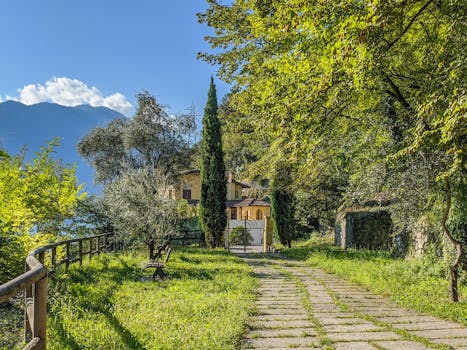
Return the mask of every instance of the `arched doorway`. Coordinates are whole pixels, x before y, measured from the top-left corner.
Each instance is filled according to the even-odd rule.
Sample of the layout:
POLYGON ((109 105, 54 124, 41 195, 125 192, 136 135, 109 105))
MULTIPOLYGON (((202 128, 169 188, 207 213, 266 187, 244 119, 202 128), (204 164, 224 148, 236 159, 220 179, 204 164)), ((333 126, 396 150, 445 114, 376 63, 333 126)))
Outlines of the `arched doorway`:
POLYGON ((262 220, 263 218, 263 213, 261 209, 257 209, 256 214, 256 220, 262 220))

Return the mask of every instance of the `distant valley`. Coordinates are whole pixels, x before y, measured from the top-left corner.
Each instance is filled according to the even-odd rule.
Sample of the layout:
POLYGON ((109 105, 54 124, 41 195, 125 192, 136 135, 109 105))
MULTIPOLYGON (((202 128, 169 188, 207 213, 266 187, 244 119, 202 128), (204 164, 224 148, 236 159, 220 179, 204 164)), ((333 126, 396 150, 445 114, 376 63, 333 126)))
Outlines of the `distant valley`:
POLYGON ((93 186, 93 169, 78 155, 77 144, 81 137, 97 126, 103 126, 114 118, 125 117, 120 113, 105 107, 92 107, 88 105, 81 105, 73 107, 67 107, 52 103, 41 103, 33 105, 26 105, 13 101, 0 102, 0 144, 9 154, 17 154, 23 147, 27 147, 26 159, 30 158, 38 149, 58 136, 61 145, 57 149, 56 157, 62 159, 65 164, 76 164, 78 181, 85 184, 85 190, 92 193, 100 192, 100 186, 93 186))

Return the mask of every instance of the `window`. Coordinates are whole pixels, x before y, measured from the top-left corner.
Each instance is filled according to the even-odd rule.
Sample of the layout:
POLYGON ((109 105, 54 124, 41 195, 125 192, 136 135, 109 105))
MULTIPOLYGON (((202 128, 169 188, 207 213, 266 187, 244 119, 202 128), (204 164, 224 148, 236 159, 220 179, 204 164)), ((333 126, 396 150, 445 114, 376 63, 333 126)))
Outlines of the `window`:
POLYGON ((235 199, 238 199, 239 197, 239 192, 237 191, 235 191, 235 199))
POLYGON ((231 214, 231 218, 232 220, 236 220, 237 218, 237 208, 231 208, 230 210, 231 214))
POLYGON ((263 218, 263 214, 261 210, 259 208, 256 212, 256 220, 262 220, 263 218))
POLYGON ((183 192, 183 199, 190 200, 191 200, 191 189, 184 189, 183 192))

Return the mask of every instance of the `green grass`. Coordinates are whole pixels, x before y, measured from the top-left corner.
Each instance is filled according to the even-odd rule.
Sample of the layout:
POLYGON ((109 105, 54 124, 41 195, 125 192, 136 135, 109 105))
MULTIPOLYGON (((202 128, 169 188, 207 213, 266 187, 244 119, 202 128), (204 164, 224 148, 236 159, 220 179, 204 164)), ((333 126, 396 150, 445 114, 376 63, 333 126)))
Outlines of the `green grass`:
POLYGON ((362 251, 353 249, 343 250, 322 239, 313 238, 308 241, 299 243, 291 249, 283 249, 282 253, 289 258, 306 261, 310 265, 322 268, 326 271, 353 282, 357 283, 378 294, 386 296, 401 305, 414 310, 458 322, 467 325, 467 286, 464 279, 459 284, 460 303, 451 303, 449 299, 449 282, 446 277, 447 267, 445 262, 428 258, 417 260, 394 259, 386 252, 362 251))
POLYGON ((21 302, 19 298, 17 298, 10 303, 5 303, 0 305, 0 350, 13 349, 18 344, 18 340, 22 338, 23 316, 24 312, 20 305, 21 302))
POLYGON ((257 283, 248 266, 239 259, 221 250, 206 250, 190 248, 181 248, 172 254, 165 270, 168 275, 166 280, 153 282, 150 277, 153 269, 145 269, 145 255, 122 254, 118 255, 105 255, 81 267, 72 265, 68 273, 56 274, 49 288, 48 339, 48 349, 238 349, 249 315, 253 312, 256 287, 257 283))

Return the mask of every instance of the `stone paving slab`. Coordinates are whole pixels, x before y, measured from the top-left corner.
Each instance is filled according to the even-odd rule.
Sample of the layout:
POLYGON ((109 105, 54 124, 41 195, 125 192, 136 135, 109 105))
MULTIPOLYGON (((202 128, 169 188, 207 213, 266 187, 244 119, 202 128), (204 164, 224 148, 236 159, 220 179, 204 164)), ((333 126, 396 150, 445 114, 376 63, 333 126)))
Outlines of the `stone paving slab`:
POLYGON ((359 332, 353 333, 349 332, 345 333, 329 333, 328 336, 332 341, 360 341, 383 340, 388 340, 399 339, 401 338, 397 333, 385 331, 379 332, 359 332))
POLYGON ((245 346, 252 348, 264 347, 267 348, 285 348, 308 347, 312 347, 318 344, 316 337, 281 337, 277 338, 268 338, 248 339, 245 346))
POLYGON ((346 318, 340 317, 341 318, 335 317, 323 317, 318 319, 320 323, 324 326, 335 325, 354 325, 363 324, 367 321, 362 320, 361 318, 347 317, 346 318))
POLYGON ((341 311, 341 309, 335 304, 314 304, 313 306, 313 310, 317 313, 340 313, 341 311))
POLYGON ((377 320, 389 323, 395 326, 399 323, 409 323, 428 322, 426 323, 433 322, 439 322, 440 320, 434 317, 430 316, 411 314, 412 315, 408 314, 407 315, 399 316, 385 316, 377 317, 377 320))
POLYGON ((364 323, 348 325, 338 325, 340 324, 326 325, 324 326, 325 330, 329 333, 333 333, 354 332, 361 332, 372 331, 381 330, 381 327, 378 326, 368 322, 369 323, 364 323))
POLYGON ((327 296, 312 296, 309 298, 311 302, 315 304, 322 303, 324 304, 329 303, 334 303, 333 299, 331 297, 327 296))
POLYGON ((303 306, 296 303, 295 304, 291 304, 283 305, 279 304, 263 305, 257 305, 258 310, 263 310, 263 309, 267 310, 271 309, 290 310, 300 310, 304 307, 301 307, 303 306))
MULTIPOLYGON (((297 350, 313 350, 322 349, 319 347, 295 347, 291 348, 289 347, 283 348, 285 347, 279 348, 275 347, 277 348, 273 348, 272 349, 277 350, 292 350, 290 349, 297 350)), ((258 350, 264 350, 271 349, 271 348, 269 347, 265 348, 244 348, 244 350, 249 350, 253 349, 258 350)))
POLYGON ((406 323, 401 323, 396 325, 398 329, 399 328, 409 330, 429 330, 450 329, 461 328, 462 326, 456 323, 441 321, 438 321, 434 322, 428 322, 406 323))
POLYGON ((280 309, 274 308, 269 309, 264 307, 265 308, 259 309, 258 310, 258 314, 261 315, 279 315, 294 314, 298 315, 299 314, 308 315, 308 314, 305 310, 295 309, 280 309))
POLYGON ((316 330, 310 325, 309 327, 291 328, 271 329, 267 329, 255 330, 251 331, 249 335, 252 339, 259 338, 267 338, 290 337, 304 337, 317 336, 316 330))
POLYGON ((467 338, 451 338, 449 339, 443 338, 439 339, 433 339, 434 344, 435 343, 442 344, 446 344, 454 347, 457 349, 461 347, 467 347, 467 338))
POLYGON ((283 328, 302 328, 311 327, 312 325, 310 321, 308 320, 292 320, 280 321, 268 320, 264 320, 262 321, 256 321, 250 322, 250 326, 254 329, 258 329, 283 328))
POLYGON ((368 315, 377 317, 378 316, 382 317, 395 316, 404 316, 408 315, 406 310, 398 309, 378 309, 366 308, 362 308, 360 309, 355 309, 356 312, 364 313, 368 315))
POLYGON ((460 328, 456 329, 437 329, 425 330, 419 331, 419 330, 411 332, 419 336, 432 339, 441 338, 465 338, 467 341, 467 328, 460 328))
POLYGON ((329 317, 336 318, 341 318, 345 319, 346 318, 355 318, 355 314, 348 312, 327 313, 320 312, 314 312, 314 317, 318 319, 325 318, 331 318, 329 317))
POLYGON ((370 344, 366 342, 338 342, 333 344, 336 350, 377 350, 377 348, 370 344))
POLYGON ((285 299, 279 299, 271 297, 266 297, 268 298, 262 298, 261 300, 257 300, 256 304, 259 305, 269 305, 273 304, 284 305, 293 305, 297 303, 297 297, 284 300, 285 299))
POLYGON ((295 294, 285 295, 284 293, 280 293, 280 296, 274 295, 277 293, 273 294, 259 293, 259 294, 261 297, 261 299, 257 301, 268 299, 271 299, 279 301, 286 301, 295 300, 297 296, 297 294, 295 294))
POLYGON ((416 341, 376 341, 375 344, 388 350, 401 350, 405 349, 416 350, 431 350, 431 348, 426 347, 424 344, 415 342, 416 341))
POLYGON ((290 320, 288 321, 295 320, 308 320, 308 316, 309 317, 307 313, 302 313, 298 314, 286 314, 268 315, 264 315, 256 316, 252 318, 252 322, 261 321, 285 321, 290 320))

